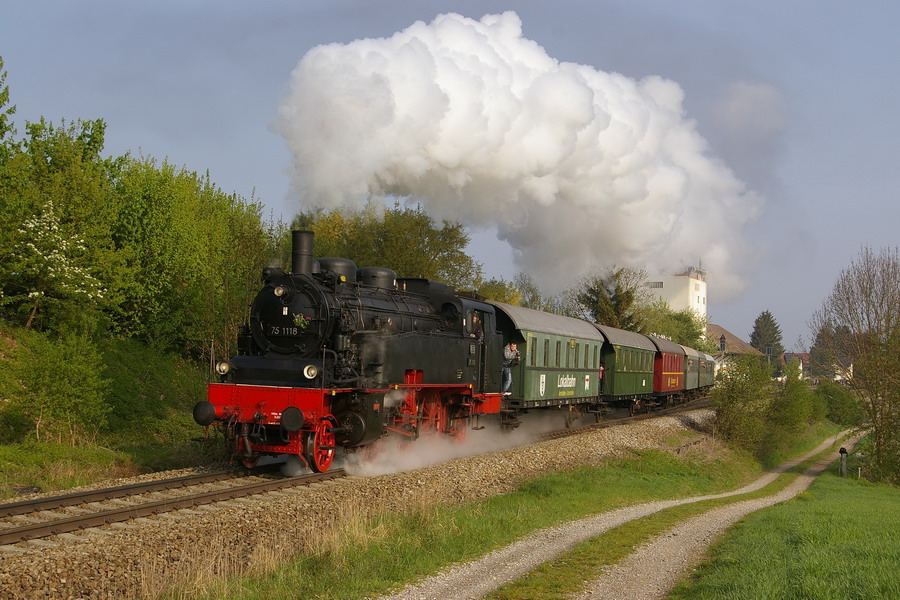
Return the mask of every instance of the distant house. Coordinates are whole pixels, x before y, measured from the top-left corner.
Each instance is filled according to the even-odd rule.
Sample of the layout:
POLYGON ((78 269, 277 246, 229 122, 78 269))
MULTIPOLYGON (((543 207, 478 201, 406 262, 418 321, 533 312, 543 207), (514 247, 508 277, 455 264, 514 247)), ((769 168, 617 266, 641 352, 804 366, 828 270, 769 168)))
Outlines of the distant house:
POLYGON ((799 361, 800 367, 800 378, 804 379, 809 377, 810 369, 810 353, 783 353, 780 358, 782 363, 786 365, 793 360, 799 361))
POLYGON ((711 323, 707 325, 707 339, 717 346, 718 350, 713 356, 716 364, 716 374, 723 368, 726 368, 727 362, 730 357, 737 355, 752 355, 765 356, 760 351, 753 347, 748 343, 724 328, 718 325, 711 323))

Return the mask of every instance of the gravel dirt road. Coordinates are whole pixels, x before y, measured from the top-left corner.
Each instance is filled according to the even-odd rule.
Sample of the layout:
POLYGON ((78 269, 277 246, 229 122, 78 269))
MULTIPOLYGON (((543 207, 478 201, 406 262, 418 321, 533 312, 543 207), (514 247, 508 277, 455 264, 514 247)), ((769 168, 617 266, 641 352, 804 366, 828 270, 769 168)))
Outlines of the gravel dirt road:
MULTIPOLYGON (((455 565, 436 575, 381 600, 407 600, 478 599, 505 584, 520 578, 541 564, 553 559, 577 544, 625 523, 673 506, 710 499, 739 495, 760 489, 775 479, 786 470, 828 448, 836 438, 824 441, 817 449, 766 474, 747 486, 728 493, 649 503, 628 507, 541 531, 474 561, 455 565)), ((590 584, 587 590, 576 598, 619 598, 633 600, 647 598, 662 598, 682 574, 700 560, 711 542, 727 528, 746 514, 792 497, 807 487, 815 476, 827 467, 835 458, 830 456, 819 461, 782 492, 762 499, 742 502, 707 512, 684 523, 648 543, 590 584)))

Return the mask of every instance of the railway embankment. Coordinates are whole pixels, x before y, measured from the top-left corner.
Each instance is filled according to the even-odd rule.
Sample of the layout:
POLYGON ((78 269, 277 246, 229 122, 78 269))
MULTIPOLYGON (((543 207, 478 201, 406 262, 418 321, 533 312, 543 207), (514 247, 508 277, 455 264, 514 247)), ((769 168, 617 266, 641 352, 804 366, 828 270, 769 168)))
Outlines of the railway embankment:
POLYGON ((600 465, 609 458, 645 449, 700 452, 702 444, 717 444, 701 430, 712 421, 712 411, 700 410, 686 416, 664 417, 485 454, 461 458, 428 467, 384 475, 350 477, 296 490, 285 490, 162 515, 3 547, 0 565, 0 589, 4 598, 122 598, 151 597, 173 586, 262 570, 298 553, 318 551, 323 544, 342 542, 334 535, 347 521, 387 511, 408 511, 428 504, 448 505, 477 500, 512 491, 523 482, 546 473, 583 465, 600 465))

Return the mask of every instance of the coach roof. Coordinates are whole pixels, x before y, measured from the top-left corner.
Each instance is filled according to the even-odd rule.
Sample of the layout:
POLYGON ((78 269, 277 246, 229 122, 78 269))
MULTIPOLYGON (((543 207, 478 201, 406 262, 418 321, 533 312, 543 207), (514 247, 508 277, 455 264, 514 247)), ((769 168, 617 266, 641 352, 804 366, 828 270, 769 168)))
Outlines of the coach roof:
POLYGON ((685 353, 684 348, 680 345, 667 339, 651 335, 648 336, 658 348, 660 352, 665 352, 675 354, 684 355, 685 353))
POLYGON ((597 324, 592 325, 600 331, 612 345, 643 349, 656 352, 657 348, 650 339, 641 334, 608 326, 597 324))
POLYGON ((493 301, 487 302, 508 316, 518 330, 592 340, 602 342, 603 338, 595 328, 587 322, 582 320, 544 312, 522 307, 493 301))

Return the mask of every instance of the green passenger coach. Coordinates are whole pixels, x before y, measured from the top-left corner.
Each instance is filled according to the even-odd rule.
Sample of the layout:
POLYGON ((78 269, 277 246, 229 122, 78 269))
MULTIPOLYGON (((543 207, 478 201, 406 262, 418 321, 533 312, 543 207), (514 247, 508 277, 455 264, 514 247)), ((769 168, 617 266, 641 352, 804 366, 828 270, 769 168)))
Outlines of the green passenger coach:
POLYGON ((506 404, 515 409, 583 404, 599 401, 600 366, 603 337, 595 327, 581 320, 497 302, 490 302, 496 309, 498 330, 503 334, 504 345, 511 341, 518 342, 521 359, 512 368, 512 386, 506 404))
POLYGON ((639 403, 640 397, 652 395, 653 389, 653 373, 656 348, 650 339, 640 334, 603 325, 596 324, 593 326, 602 333, 605 339, 601 352, 604 369, 602 392, 603 400, 618 402, 633 400, 632 409, 639 403))

